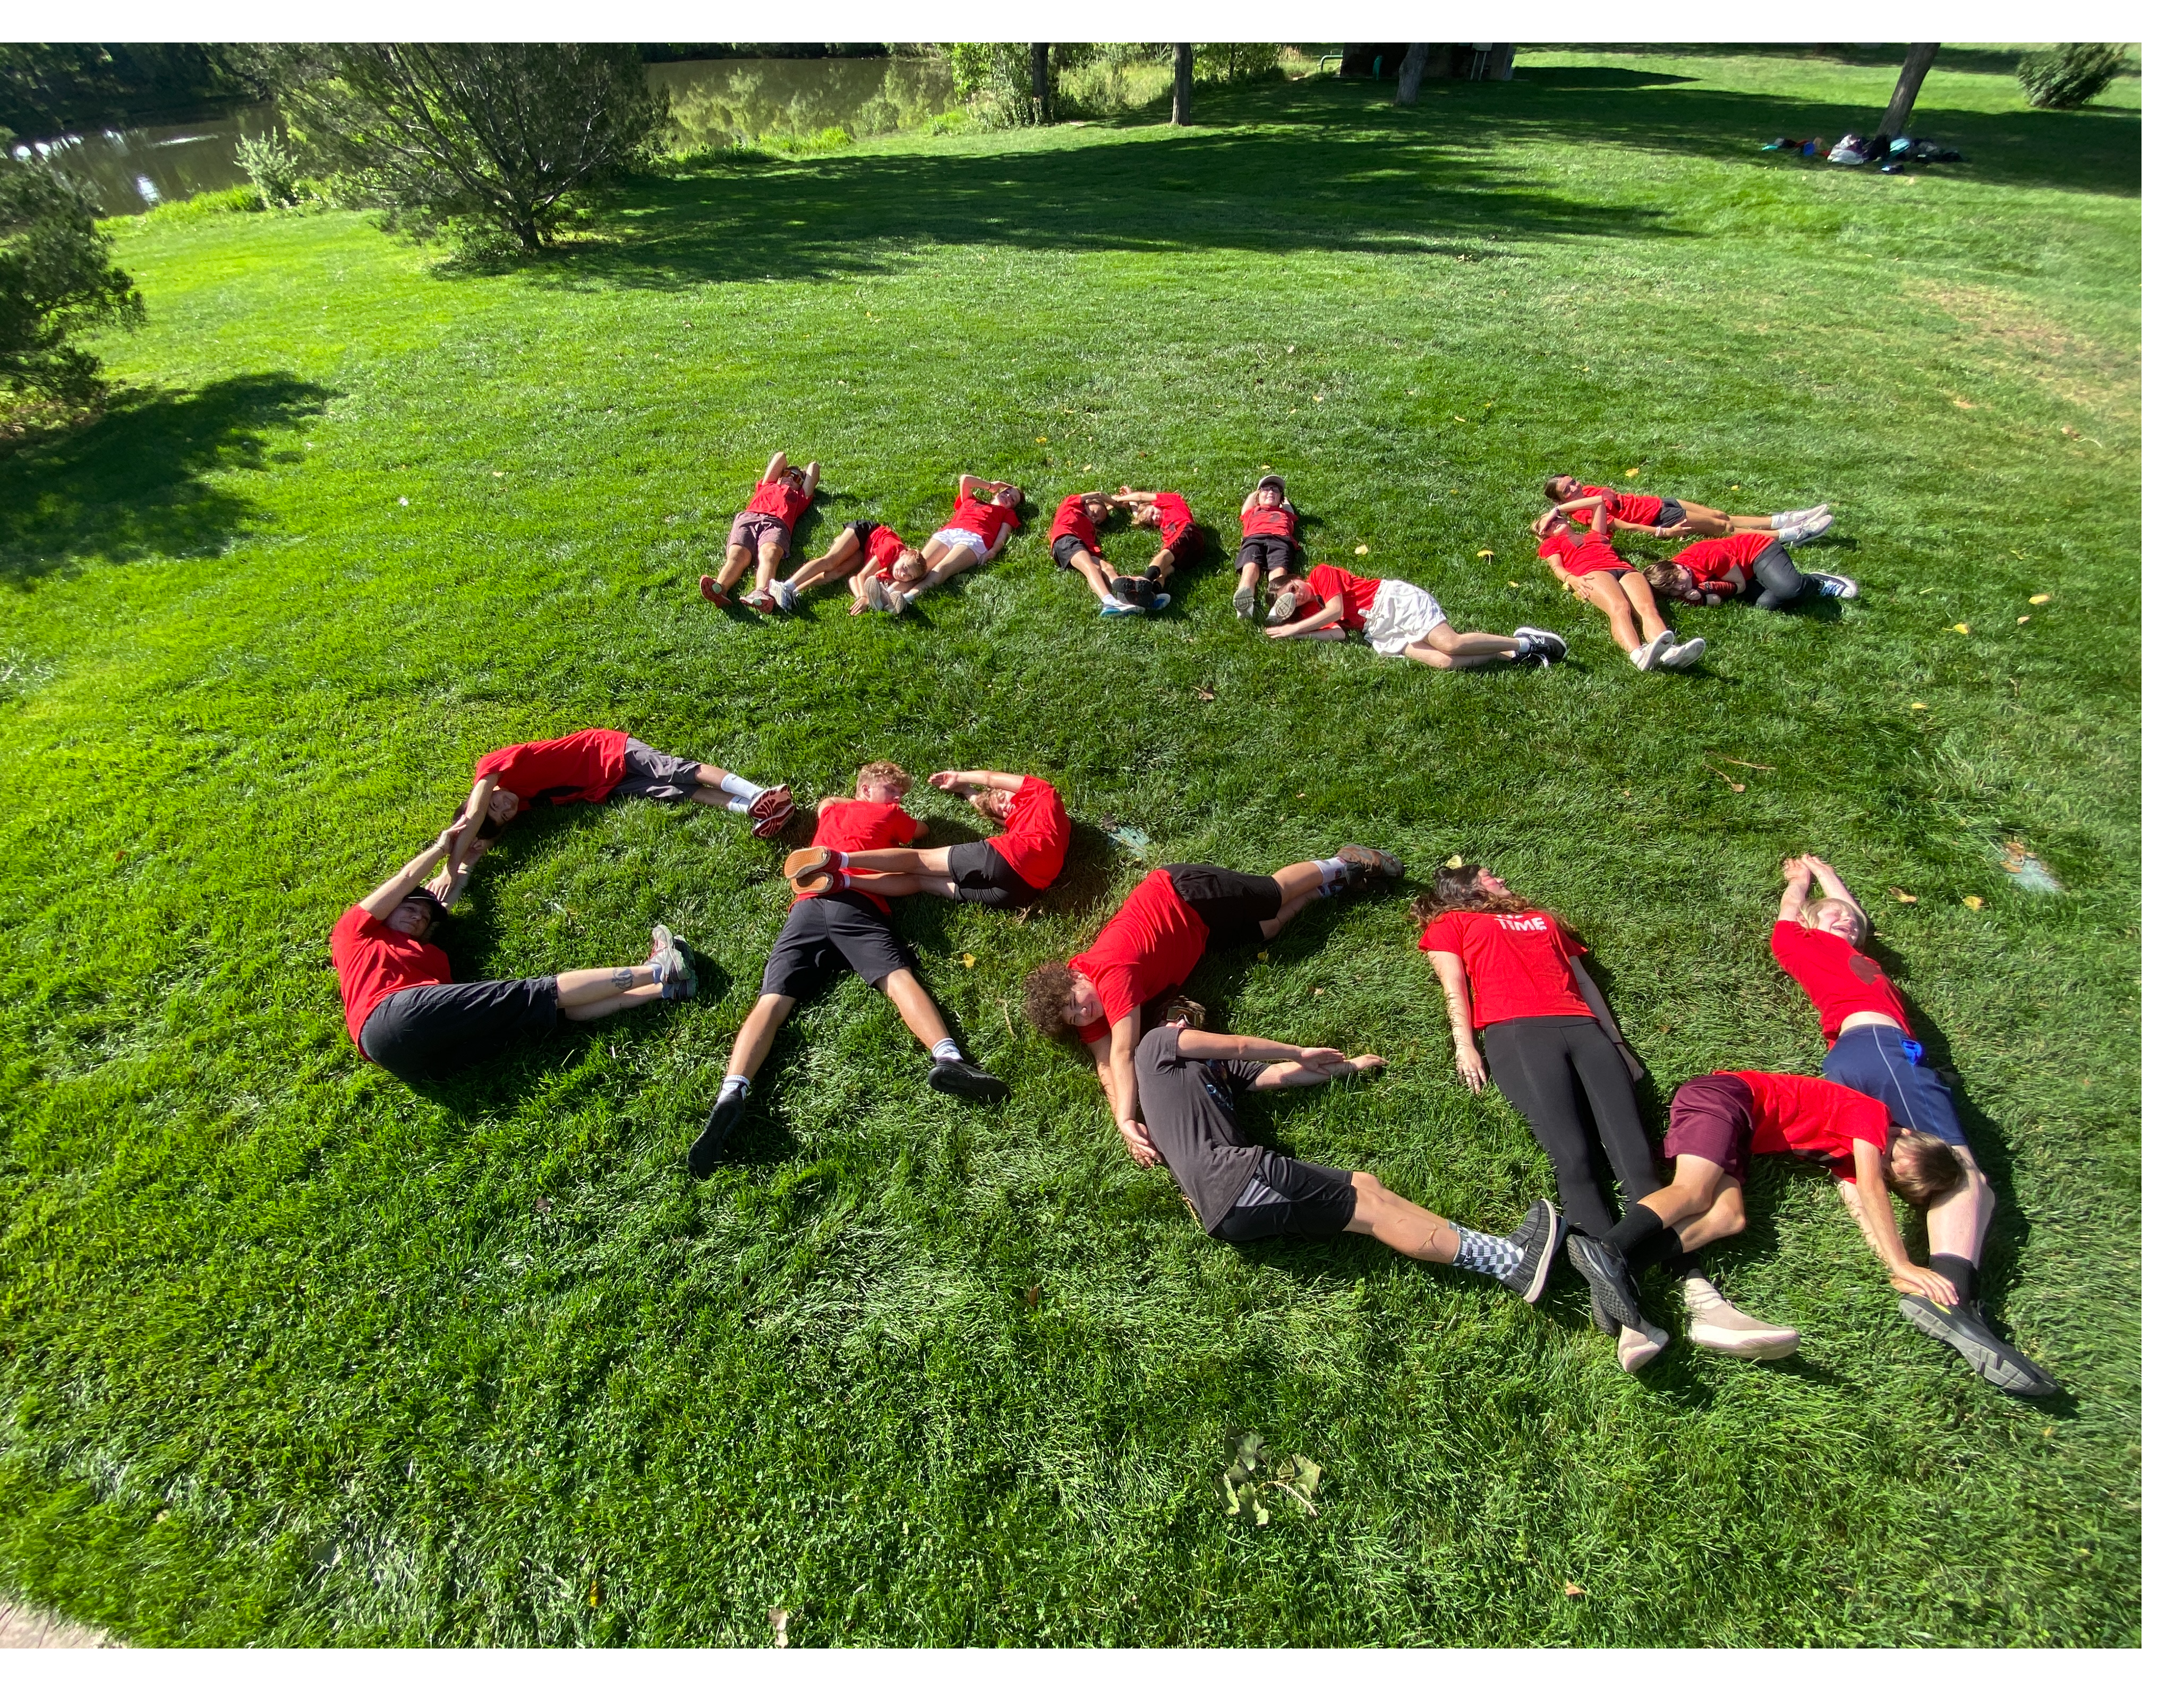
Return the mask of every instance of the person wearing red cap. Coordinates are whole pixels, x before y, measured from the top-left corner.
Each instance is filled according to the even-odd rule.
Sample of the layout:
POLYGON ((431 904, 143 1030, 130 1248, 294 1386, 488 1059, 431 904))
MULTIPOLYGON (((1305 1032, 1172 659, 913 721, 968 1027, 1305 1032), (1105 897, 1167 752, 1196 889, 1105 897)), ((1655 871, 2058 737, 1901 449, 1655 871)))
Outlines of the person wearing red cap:
POLYGON ((734 520, 728 532, 722 574, 701 576, 699 585, 703 596, 723 610, 731 608, 731 590, 755 558, 759 569, 753 592, 743 602, 754 609, 774 609, 770 590, 775 573, 788 548, 795 526, 816 495, 819 469, 816 460, 800 470, 789 466, 785 452, 776 452, 755 487, 750 502, 734 520))

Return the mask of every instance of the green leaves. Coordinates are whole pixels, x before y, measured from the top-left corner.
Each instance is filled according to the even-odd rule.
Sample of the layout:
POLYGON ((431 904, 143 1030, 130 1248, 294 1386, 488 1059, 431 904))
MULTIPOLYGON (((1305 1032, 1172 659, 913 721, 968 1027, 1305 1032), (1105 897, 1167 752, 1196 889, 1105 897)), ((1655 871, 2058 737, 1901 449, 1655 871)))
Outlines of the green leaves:
POLYGON ((1268 1499, 1286 1495, 1309 1516, 1317 1518, 1319 1511, 1312 1500, 1323 1475, 1321 1466, 1304 1455, 1289 1455, 1271 1468, 1264 1467, 1266 1444, 1262 1436, 1249 1432, 1231 1434, 1232 1462, 1221 1477, 1227 1515, 1238 1516, 1248 1507, 1255 1527, 1269 1525, 1268 1499))

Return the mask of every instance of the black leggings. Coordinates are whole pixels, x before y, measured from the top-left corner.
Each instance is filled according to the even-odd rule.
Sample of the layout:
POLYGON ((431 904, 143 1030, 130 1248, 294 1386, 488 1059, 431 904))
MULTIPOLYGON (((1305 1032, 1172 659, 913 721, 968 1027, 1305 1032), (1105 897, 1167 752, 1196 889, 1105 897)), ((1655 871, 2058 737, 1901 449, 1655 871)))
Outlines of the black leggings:
POLYGON ((1798 570, 1779 542, 1771 542, 1753 561, 1750 567, 1750 587, 1758 589, 1753 600, 1760 609, 1782 610, 1818 588, 1818 579, 1798 570))
POLYGON ((1603 1237, 1616 1222, 1604 1197, 1594 1149, 1596 1134, 1627 1204, 1659 1188, 1652 1146, 1641 1122, 1629 1071, 1620 1054, 1594 1017, 1563 1015, 1518 1018, 1492 1024, 1484 1030, 1483 1042, 1495 1082, 1525 1119, 1554 1168, 1561 1208, 1573 1228, 1595 1238, 1603 1237))

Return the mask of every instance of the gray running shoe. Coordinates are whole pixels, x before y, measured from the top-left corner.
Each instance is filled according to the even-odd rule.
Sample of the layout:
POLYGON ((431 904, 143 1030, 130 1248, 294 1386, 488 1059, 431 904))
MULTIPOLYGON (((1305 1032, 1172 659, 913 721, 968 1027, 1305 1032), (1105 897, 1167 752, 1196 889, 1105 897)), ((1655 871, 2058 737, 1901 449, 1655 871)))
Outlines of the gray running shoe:
POLYGON ((1797 524, 1794 527, 1776 531, 1775 539, 1785 547, 1794 547, 1817 537, 1832 527, 1834 519, 1831 514, 1823 514, 1797 524))
POLYGON ((1248 620, 1251 619, 1256 608, 1256 586, 1240 584, 1232 596, 1232 603, 1238 617, 1248 620))
POLYGON ((1297 606, 1297 596, 1294 590, 1284 590, 1268 606, 1266 619, 1268 625, 1274 626, 1287 622, 1295 615, 1297 606))
POLYGON ((1954 1348, 1981 1378, 2011 1394, 2024 1397, 2047 1397, 2060 1390, 2058 1383, 2035 1364, 1989 1331, 1981 1318, 1982 1312, 1975 1304, 1944 1306, 1923 1297, 1906 1294, 1899 1298, 1899 1312, 1921 1332, 1954 1348))
POLYGON ((1631 1285, 1628 1265, 1620 1251, 1605 1241, 1573 1232, 1567 1240, 1566 1253, 1570 1261, 1591 1287, 1603 1311, 1624 1328, 1643 1328, 1646 1324, 1635 1286, 1631 1285))
POLYGON ((794 610, 799 600, 798 591, 787 578, 776 580, 772 587, 772 595, 777 609, 785 613, 794 610))

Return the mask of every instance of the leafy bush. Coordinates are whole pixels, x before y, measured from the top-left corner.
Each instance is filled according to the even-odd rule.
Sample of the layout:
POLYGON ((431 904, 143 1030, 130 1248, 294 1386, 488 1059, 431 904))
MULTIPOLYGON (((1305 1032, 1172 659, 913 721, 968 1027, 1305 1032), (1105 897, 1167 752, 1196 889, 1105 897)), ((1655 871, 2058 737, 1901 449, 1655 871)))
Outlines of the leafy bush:
POLYGON ((209 217, 256 214, 266 209, 258 189, 246 184, 226 189, 209 191, 182 199, 164 201, 140 214, 148 225, 194 222, 209 217))
POLYGON ((98 228, 96 205, 86 192, 35 160, 17 159, 6 147, 12 136, 0 130, 0 380, 15 397, 32 396, 68 405, 89 404, 103 391, 98 359, 70 343, 75 335, 112 322, 132 326, 144 316, 142 298, 129 275, 111 262, 113 239, 98 228))
MULTIPOLYGON (((1033 99, 1029 43, 1013 42, 950 42, 948 54, 956 90, 972 122, 990 129, 1023 126, 1037 121, 1033 99)), ((1050 79, 1053 75, 1053 60, 1050 58, 1050 79)))
POLYGON ((304 170, 301 159, 276 134, 242 136, 237 149, 237 161, 266 209, 300 204, 304 196, 304 170))
POLYGON ((282 114, 308 164, 330 175, 337 198, 382 209, 393 225, 420 236, 448 231, 471 250, 512 246, 539 252, 576 214, 577 197, 658 156, 667 123, 668 97, 648 86, 644 64, 632 47, 608 45, 535 43, 365 44, 275 48, 282 114))
POLYGON ((2060 109, 2081 108, 2104 91, 2115 76, 2130 68, 2130 57, 2122 44, 2089 42, 2061 43, 2047 51, 2027 53, 2020 59, 2016 73, 2030 104, 2039 108, 2060 109))

